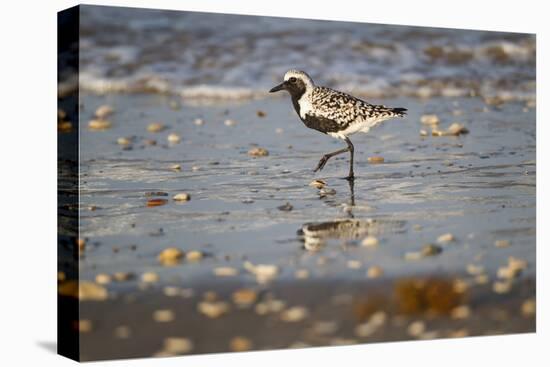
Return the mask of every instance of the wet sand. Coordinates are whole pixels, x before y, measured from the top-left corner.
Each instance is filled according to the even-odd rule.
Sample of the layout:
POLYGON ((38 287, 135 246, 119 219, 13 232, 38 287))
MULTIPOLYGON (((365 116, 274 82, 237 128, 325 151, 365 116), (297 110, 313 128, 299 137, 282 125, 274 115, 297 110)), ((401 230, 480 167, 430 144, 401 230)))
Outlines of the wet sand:
POLYGON ((342 143, 302 126, 286 98, 259 99, 241 103, 184 103, 172 96, 110 94, 102 96, 84 94, 81 99, 80 142, 81 236, 87 245, 80 255, 80 280, 94 282, 98 274, 128 273, 130 279, 98 285, 109 293, 106 300, 80 302, 80 319, 91 322, 90 330, 81 334, 83 360, 229 351, 232 336, 247 337, 232 349, 264 349, 441 337, 526 332, 535 331, 534 311, 529 308, 535 296, 535 110, 520 102, 490 105, 477 98, 388 99, 373 102, 410 109, 406 119, 389 121, 365 135, 352 136, 356 149, 356 181, 352 188, 345 179, 348 158, 344 155, 332 159, 320 174, 311 172, 323 154, 341 148, 342 143), (440 130, 460 121, 470 132, 459 136, 430 136, 431 127, 420 122, 423 114, 438 114, 440 130), (100 132, 87 128, 97 107, 107 104, 114 108, 111 127, 100 132), (178 248, 185 254, 172 266, 164 266, 157 258, 164 248, 178 248), (172 353, 161 350, 166 337, 185 338, 193 344, 172 353), (225 307, 227 312, 214 320, 197 310, 202 301, 225 307), (284 302, 281 309, 259 316, 257 306, 271 297, 284 302), (231 295, 238 288, 249 289, 246 307, 239 309, 231 295), (158 322, 151 316, 155 310, 172 310, 170 321, 158 322), (218 267, 231 267, 236 274, 224 278, 214 273, 218 267), (268 156, 252 157, 247 153, 256 146, 267 149, 268 156), (269 264, 270 279, 262 279, 257 264, 269 264), (148 124, 161 121, 166 128, 159 132, 148 132, 148 124), (500 268, 508 266, 520 263, 521 271, 506 274, 500 268), (280 321, 292 306, 304 306, 289 313, 297 322, 280 321), (145 284, 142 275, 147 272, 158 275, 154 282, 145 284), (327 182, 322 190, 309 185, 315 178, 327 182), (190 201, 172 200, 177 193, 189 193, 190 201), (374 155, 384 157, 384 163, 372 164, 367 160, 374 155), (167 200, 161 206, 147 206, 150 199, 167 200), (179 143, 169 143, 168 136, 175 133, 182 138, 179 143), (201 252, 198 260, 184 258, 191 251, 201 252), (364 326, 375 313, 375 326, 364 326), (367 235, 377 238, 365 245, 367 235), (193 122, 200 117, 202 126, 193 122))

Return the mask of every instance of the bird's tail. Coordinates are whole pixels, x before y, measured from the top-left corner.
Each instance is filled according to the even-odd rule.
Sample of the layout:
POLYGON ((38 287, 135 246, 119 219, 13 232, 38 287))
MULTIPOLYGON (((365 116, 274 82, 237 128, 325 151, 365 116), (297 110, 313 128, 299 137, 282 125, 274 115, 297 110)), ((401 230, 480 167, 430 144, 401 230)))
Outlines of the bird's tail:
POLYGON ((406 115, 407 109, 408 108, 392 108, 390 111, 396 116, 400 117, 404 117, 406 115))

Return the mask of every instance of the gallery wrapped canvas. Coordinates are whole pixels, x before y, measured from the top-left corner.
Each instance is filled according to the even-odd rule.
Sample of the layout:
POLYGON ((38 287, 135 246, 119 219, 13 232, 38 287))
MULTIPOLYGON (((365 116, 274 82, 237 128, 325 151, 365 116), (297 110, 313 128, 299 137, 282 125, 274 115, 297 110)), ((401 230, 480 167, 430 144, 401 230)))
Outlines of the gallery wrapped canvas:
POLYGON ((222 14, 81 5, 58 13, 58 351, 64 356, 83 361, 342 345, 535 332, 536 140, 536 37, 526 34, 222 14))

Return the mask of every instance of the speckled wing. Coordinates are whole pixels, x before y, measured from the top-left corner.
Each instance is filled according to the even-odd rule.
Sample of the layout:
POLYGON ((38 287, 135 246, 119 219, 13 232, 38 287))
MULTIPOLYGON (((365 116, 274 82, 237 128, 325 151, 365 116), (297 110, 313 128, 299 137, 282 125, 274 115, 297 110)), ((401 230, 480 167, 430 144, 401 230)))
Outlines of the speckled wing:
POLYGON ((345 129, 354 123, 364 122, 371 122, 370 127, 374 126, 379 122, 392 117, 400 117, 404 115, 405 109, 391 108, 381 105, 373 105, 348 94, 324 87, 315 87, 311 95, 312 113, 320 117, 335 121, 340 125, 342 129, 345 129))

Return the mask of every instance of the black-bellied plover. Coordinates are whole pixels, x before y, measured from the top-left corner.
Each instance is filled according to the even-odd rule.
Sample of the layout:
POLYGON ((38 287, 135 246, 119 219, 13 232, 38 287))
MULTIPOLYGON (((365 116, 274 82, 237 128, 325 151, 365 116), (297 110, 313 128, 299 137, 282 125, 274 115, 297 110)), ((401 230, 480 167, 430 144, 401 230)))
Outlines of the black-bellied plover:
POLYGON ((348 136, 358 132, 367 132, 382 121, 395 117, 403 117, 408 109, 404 108, 393 108, 380 105, 373 105, 348 94, 325 87, 316 86, 307 73, 297 70, 289 70, 284 76, 284 81, 270 90, 270 92, 276 92, 282 90, 288 91, 291 96, 293 105, 300 118, 307 127, 343 140, 347 143, 347 148, 326 154, 320 160, 314 172, 320 171, 331 157, 346 152, 350 151, 350 162, 349 173, 346 179, 354 180, 353 162, 354 156, 354 147, 348 136))

